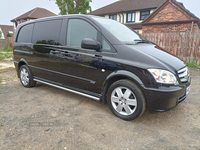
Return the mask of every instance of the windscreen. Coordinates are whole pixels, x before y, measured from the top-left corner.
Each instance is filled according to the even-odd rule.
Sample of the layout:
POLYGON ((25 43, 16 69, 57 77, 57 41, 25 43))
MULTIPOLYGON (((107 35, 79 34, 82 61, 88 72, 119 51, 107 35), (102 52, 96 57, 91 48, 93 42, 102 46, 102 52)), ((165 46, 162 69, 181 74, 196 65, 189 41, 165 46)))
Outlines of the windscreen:
POLYGON ((97 17, 92 18, 97 21, 99 23, 104 27, 112 34, 118 39, 122 42, 133 42, 135 40, 143 40, 141 36, 136 33, 124 25, 116 21, 109 19, 108 19, 97 17))

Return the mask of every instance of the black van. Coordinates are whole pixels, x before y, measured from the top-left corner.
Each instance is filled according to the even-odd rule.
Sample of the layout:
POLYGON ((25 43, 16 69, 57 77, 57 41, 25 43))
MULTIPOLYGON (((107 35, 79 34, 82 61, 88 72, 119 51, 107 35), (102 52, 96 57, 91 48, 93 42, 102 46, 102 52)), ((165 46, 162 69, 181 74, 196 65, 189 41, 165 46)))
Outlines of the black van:
POLYGON ((110 110, 118 117, 125 120, 132 120, 142 115, 146 108, 151 111, 166 111, 173 108, 186 99, 190 89, 190 76, 186 64, 176 57, 166 52, 159 47, 139 35, 119 22, 101 17, 81 15, 67 15, 40 19, 24 23, 17 27, 14 43, 14 61, 15 67, 21 82, 24 87, 33 87, 39 82, 75 93, 97 100, 101 100, 103 104, 108 103, 110 110))

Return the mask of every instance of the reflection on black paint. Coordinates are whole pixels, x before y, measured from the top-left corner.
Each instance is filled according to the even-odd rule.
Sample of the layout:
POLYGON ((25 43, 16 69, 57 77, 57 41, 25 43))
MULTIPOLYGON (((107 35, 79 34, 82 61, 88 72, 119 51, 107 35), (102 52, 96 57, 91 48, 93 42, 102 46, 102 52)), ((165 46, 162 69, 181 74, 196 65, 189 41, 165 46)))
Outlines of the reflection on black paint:
POLYGON ((56 56, 59 57, 60 55, 60 51, 52 50, 51 49, 49 54, 52 56, 56 56))
POLYGON ((55 40, 51 40, 45 41, 47 40, 40 40, 42 41, 37 41, 33 47, 35 51, 38 51, 36 52, 47 54, 59 56, 61 54, 57 53, 55 52, 57 51, 51 50, 46 46, 51 45, 56 45, 57 46, 61 44, 58 42, 53 41, 55 40))
POLYGON ((106 60, 98 61, 100 60, 93 60, 90 64, 91 66, 102 69, 111 70, 122 70, 125 68, 119 63, 118 63, 106 60))
POLYGON ((61 52, 61 53, 60 57, 66 59, 77 61, 78 61, 78 59, 80 55, 81 54, 76 54, 65 52, 61 52))
POLYGON ((22 45, 21 49, 23 50, 30 51, 32 50, 32 47, 29 45, 22 45))
POLYGON ((51 40, 45 41, 47 40, 40 40, 42 41, 37 41, 36 44, 41 44, 54 45, 60 45, 60 43, 58 42, 53 41, 55 40, 51 40))

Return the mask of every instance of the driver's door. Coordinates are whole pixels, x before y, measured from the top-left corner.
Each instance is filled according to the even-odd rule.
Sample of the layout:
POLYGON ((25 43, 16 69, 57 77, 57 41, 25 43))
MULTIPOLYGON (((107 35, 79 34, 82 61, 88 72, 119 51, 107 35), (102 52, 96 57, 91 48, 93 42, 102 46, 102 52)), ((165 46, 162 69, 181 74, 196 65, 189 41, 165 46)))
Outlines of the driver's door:
POLYGON ((89 21, 78 18, 76 19, 69 19, 67 25, 66 46, 62 47, 60 58, 61 56, 61 61, 60 65, 62 76, 61 74, 62 83, 66 86, 74 87, 83 90, 85 90, 96 93, 100 93, 101 91, 101 87, 103 80, 102 78, 101 80, 101 74, 104 73, 100 70, 99 65, 102 60, 101 52, 95 51, 97 50, 85 49, 81 48, 81 41, 85 38, 92 38, 98 41, 98 31, 89 21))

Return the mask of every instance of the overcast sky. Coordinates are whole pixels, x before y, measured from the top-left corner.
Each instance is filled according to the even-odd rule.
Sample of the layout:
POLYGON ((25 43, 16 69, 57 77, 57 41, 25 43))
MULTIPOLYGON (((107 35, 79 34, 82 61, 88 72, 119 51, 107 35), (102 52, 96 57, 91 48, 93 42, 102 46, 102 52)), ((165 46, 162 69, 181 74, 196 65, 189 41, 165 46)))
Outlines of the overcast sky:
MULTIPOLYGON (((39 7, 47 9, 52 12, 56 14, 60 13, 59 12, 59 10, 54 0, 48 1, 50 0, 5 0, 1 2, 0 13, 0 24, 3 25, 11 25, 13 24, 9 21, 27 12, 36 7, 39 7)), ((179 2, 183 2, 184 6, 194 14, 198 17, 200 18, 200 0, 178 0, 179 2)), ((101 7, 105 6, 114 2, 118 0, 91 0, 93 1, 91 4, 92 10, 95 10, 101 7)))

